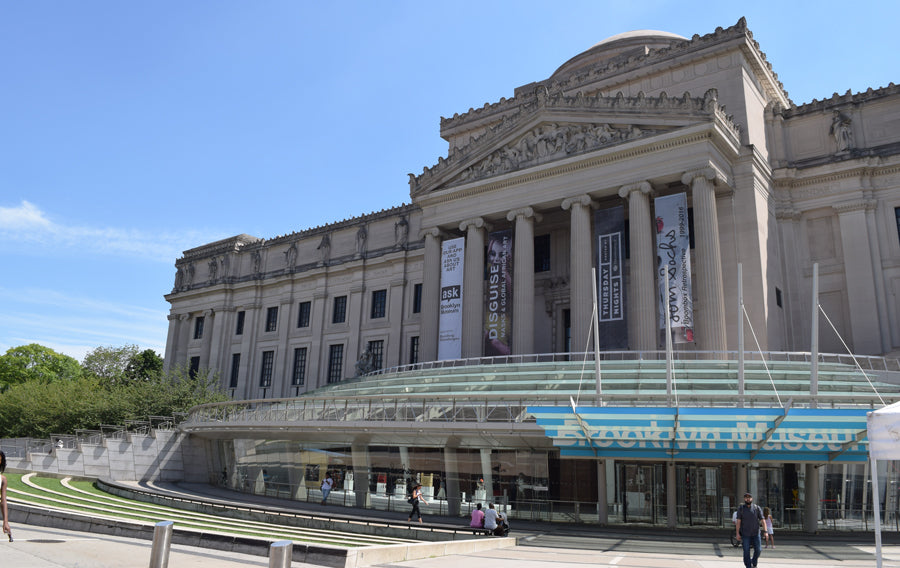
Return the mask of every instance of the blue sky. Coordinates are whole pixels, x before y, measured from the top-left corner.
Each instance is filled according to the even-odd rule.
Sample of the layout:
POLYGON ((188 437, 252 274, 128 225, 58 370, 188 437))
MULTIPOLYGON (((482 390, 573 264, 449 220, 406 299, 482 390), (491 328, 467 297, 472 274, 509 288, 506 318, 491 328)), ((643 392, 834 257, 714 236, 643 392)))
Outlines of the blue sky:
POLYGON ((81 360, 95 346, 132 344, 165 352, 168 305, 162 296, 173 288, 175 259, 186 249, 240 233, 269 238, 409 202, 407 174, 434 164, 447 148, 439 133, 440 118, 513 95, 513 88, 548 77, 563 62, 611 35, 638 29, 658 29, 691 37, 735 24, 743 15, 795 104, 900 81, 895 28, 900 10, 894 2, 868 2, 857 9, 845 2, 772 2, 736 3, 533 1, 499 2, 336 2, 197 0, 138 2, 107 0, 0 2, 0 299, 0 351, 35 341, 81 360))

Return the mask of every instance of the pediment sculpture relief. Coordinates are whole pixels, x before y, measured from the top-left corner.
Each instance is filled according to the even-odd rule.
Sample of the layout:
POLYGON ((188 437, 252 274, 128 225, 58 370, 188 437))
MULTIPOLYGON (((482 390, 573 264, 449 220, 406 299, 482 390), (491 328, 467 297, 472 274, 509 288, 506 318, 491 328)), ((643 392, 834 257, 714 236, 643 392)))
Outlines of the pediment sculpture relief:
POLYGON ((472 181, 505 173, 522 168, 594 150, 602 147, 619 143, 646 135, 654 135, 657 131, 643 130, 635 126, 615 128, 607 124, 586 124, 558 125, 553 123, 539 126, 517 141, 492 152, 489 156, 478 163, 464 170, 455 181, 460 182, 472 181))

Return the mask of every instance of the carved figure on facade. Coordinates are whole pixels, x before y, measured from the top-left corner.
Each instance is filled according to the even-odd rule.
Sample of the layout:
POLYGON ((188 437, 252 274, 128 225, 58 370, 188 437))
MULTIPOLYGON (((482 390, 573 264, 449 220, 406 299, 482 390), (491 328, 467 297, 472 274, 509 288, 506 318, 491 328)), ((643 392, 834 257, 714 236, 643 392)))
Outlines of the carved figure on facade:
POLYGON ((553 123, 537 127, 517 141, 493 152, 486 158, 463 171, 460 176, 461 181, 475 180, 502 174, 519 168, 541 163, 569 155, 595 150, 605 145, 617 143, 638 138, 642 136, 656 134, 653 130, 643 130, 633 125, 625 128, 614 128, 607 124, 571 125, 559 125, 553 123))
POLYGON ((223 278, 228 278, 230 271, 230 255, 225 253, 220 259, 221 270, 221 274, 223 278))
POLYGON ((331 245, 330 238, 329 234, 326 233, 322 238, 317 248, 320 255, 320 259, 323 264, 327 264, 330 259, 331 245))
MULTIPOLYGON (((574 96, 565 96, 561 86, 538 85, 532 93, 515 97, 504 104, 509 109, 495 125, 487 127, 483 134, 469 139, 468 143, 462 146, 452 145, 447 159, 439 159, 436 166, 423 168, 422 175, 409 174, 410 188, 414 193, 437 176, 477 153, 479 149, 493 144, 545 108, 565 110, 610 110, 631 109, 648 112, 673 111, 683 115, 716 115, 737 134, 740 128, 718 103, 717 89, 708 89, 701 98, 693 98, 688 91, 679 97, 670 97, 663 91, 658 97, 648 97, 641 92, 629 98, 620 92, 612 97, 585 94, 579 90, 574 96)), ((636 127, 629 128, 630 136, 610 137, 615 131, 586 133, 583 142, 578 142, 577 125, 561 127, 555 124, 549 124, 519 139, 517 143, 503 148, 496 156, 492 154, 477 164, 460 172, 453 182, 460 183, 508 171, 539 158, 550 159, 563 150, 572 153, 569 147, 577 148, 581 143, 584 152, 594 148, 588 141, 595 138, 607 143, 655 134, 657 132, 636 127)))
POLYGON ((208 262, 208 268, 209 282, 212 283, 216 282, 218 271, 218 261, 215 257, 208 262))
POLYGON ((186 279, 185 286, 190 287, 193 283, 195 275, 195 268, 193 262, 188 264, 186 275, 186 279))
POLYGON ((359 356, 355 365, 356 376, 362 376, 375 370, 374 359, 374 353, 367 347, 365 351, 359 356))
POLYGON ((409 223, 406 216, 402 216, 399 221, 396 222, 394 226, 395 244, 404 248, 408 245, 409 223))
POLYGON ((183 269, 179 266, 176 271, 175 284, 174 286, 175 290, 180 290, 184 285, 184 277, 185 277, 183 269))
POLYGON ((261 252, 258 250, 256 250, 251 253, 252 274, 259 274, 261 265, 261 252))
POLYGON ((851 124, 851 118, 839 111, 835 110, 833 114, 832 122, 830 132, 836 141, 838 153, 849 151, 852 147, 853 143, 851 124))
POLYGON ((368 235, 367 230, 365 226, 361 226, 357 231, 356 238, 356 243, 357 253, 361 256, 365 256, 367 249, 367 239, 368 235))
POLYGON ((292 243, 290 247, 284 252, 286 265, 289 270, 293 270, 296 266, 297 254, 297 250, 296 243, 292 243))

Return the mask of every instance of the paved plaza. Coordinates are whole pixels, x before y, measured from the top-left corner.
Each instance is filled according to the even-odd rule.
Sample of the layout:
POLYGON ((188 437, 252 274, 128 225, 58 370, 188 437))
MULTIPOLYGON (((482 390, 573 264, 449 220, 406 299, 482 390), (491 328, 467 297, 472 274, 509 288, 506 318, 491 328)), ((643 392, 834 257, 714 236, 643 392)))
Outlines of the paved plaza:
MULTIPOLYGON (((732 548, 727 540, 727 533, 686 531, 644 533, 568 527, 562 527, 551 532, 513 535, 519 538, 520 545, 512 548, 378 565, 385 568, 455 568, 467 565, 488 565, 492 568, 528 568, 532 567, 573 568, 589 566, 629 567, 706 568, 742 567, 741 550, 732 548)), ((2 542, 3 558, 2 565, 17 568, 147 568, 152 546, 149 541, 102 535, 95 535, 60 529, 14 524, 14 543, 2 542)), ((811 537, 793 535, 780 538, 775 550, 764 550, 759 565, 765 568, 815 567, 820 568, 838 567, 849 568, 875 566, 873 535, 824 534, 811 537)), ((268 566, 267 558, 177 545, 172 545, 169 561, 169 568, 224 568, 268 566)), ((900 568, 900 545, 894 535, 886 535, 889 541, 884 550, 884 567, 900 568)), ((311 568, 315 565, 295 562, 294 568, 311 568)))

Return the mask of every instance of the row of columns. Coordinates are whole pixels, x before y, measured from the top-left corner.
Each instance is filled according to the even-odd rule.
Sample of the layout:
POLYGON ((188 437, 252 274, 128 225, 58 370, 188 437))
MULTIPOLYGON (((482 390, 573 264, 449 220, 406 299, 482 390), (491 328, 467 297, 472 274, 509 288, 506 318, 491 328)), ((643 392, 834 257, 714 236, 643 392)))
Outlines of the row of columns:
MULTIPOLYGON (((726 351, 724 293, 715 191, 716 171, 712 168, 703 168, 683 174, 682 182, 691 188, 694 211, 696 294, 701 299, 702 309, 694 317, 703 350, 726 351)), ((657 310, 655 230, 650 211, 651 183, 643 181, 621 187, 618 194, 628 202, 631 263, 628 307, 629 343, 633 350, 648 351, 657 349, 657 310)), ((597 205, 588 194, 563 199, 561 208, 570 212, 569 275, 572 350, 577 351, 587 350, 591 323, 593 247, 590 213, 597 205)), ((534 223, 542 219, 530 206, 507 212, 506 219, 515 224, 513 317, 513 353, 525 354, 534 352, 534 279, 532 270, 534 255, 534 223)), ((483 352, 483 277, 485 234, 492 227, 481 217, 461 221, 458 228, 466 237, 463 295, 463 321, 462 358, 479 357, 483 352)), ((424 230, 425 256, 423 298, 422 360, 436 360, 439 325, 441 240, 448 236, 435 227, 424 230)))

